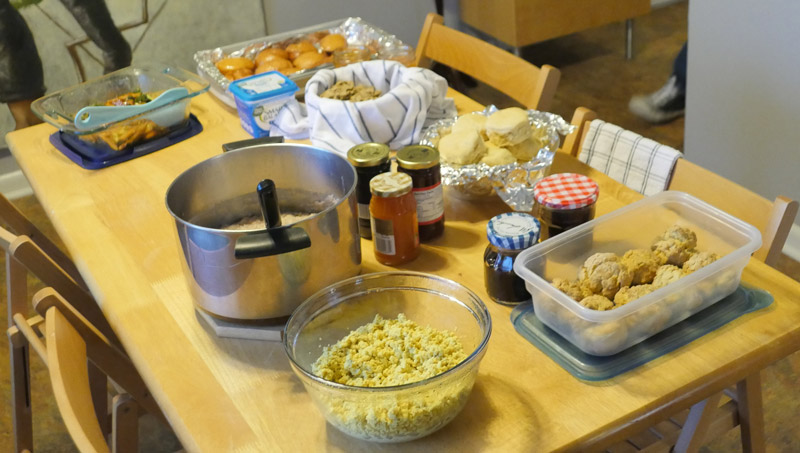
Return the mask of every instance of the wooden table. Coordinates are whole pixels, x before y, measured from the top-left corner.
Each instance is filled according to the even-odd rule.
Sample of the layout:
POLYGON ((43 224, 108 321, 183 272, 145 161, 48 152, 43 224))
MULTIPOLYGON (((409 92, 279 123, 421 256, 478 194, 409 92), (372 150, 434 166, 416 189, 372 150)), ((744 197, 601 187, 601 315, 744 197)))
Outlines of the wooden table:
MULTIPOLYGON (((248 138, 234 113, 206 93, 193 100, 192 110, 206 129, 199 135, 156 153, 102 170, 90 171, 79 168, 51 146, 47 136, 55 130, 44 124, 8 134, 8 144, 104 312, 187 450, 211 452, 326 451, 515 451, 588 450, 610 445, 724 388, 800 348, 800 284, 754 259, 744 270, 743 281, 770 291, 776 300, 769 308, 744 316, 674 352, 613 379, 597 383, 579 381, 516 333, 509 320, 510 308, 488 302, 494 329, 475 387, 464 411, 444 429, 420 440, 400 445, 381 445, 357 441, 328 426, 293 373, 280 343, 217 338, 197 316, 180 268, 182 258, 173 223, 164 203, 166 188, 179 173, 198 162, 220 153, 222 143, 248 138)), ((482 254, 486 244, 485 225, 491 216, 509 209, 500 202, 478 204, 448 198, 445 237, 423 247, 420 257, 402 268, 438 274, 462 283, 489 302, 483 283, 482 254)), ((598 216, 636 200, 641 196, 560 152, 554 163, 553 171, 575 171, 589 175, 600 184, 598 216)), ((375 262, 369 241, 363 243, 363 273, 390 269, 375 262)), ((480 109, 477 103, 455 93, 460 112, 480 109)))

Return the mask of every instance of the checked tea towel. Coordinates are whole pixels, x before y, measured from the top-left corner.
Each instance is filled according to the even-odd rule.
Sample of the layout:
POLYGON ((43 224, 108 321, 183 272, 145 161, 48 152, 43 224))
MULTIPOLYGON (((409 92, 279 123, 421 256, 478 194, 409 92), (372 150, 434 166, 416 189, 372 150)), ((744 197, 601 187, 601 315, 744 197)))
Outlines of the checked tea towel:
POLYGON ((663 191, 667 188, 677 159, 681 157, 681 152, 618 126, 599 120, 592 120, 579 155, 579 160, 633 189, 647 196, 663 191))

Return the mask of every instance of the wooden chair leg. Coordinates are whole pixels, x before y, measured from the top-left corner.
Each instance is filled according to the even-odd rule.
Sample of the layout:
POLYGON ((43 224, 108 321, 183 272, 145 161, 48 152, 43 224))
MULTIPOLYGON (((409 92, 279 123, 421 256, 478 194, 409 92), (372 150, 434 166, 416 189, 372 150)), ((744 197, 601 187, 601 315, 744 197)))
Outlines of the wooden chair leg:
POLYGON ((765 452, 765 438, 760 373, 758 372, 737 383, 737 390, 741 439, 744 452, 765 452))
POLYGON ((89 383, 92 396, 92 400, 100 427, 103 433, 107 435, 111 434, 111 422, 109 417, 108 396, 108 380, 106 374, 98 367, 93 362, 87 363, 89 379, 89 383))
POLYGON ((33 451, 31 399, 29 355, 29 349, 18 330, 14 329, 9 329, 9 345, 11 384, 12 428, 14 447, 14 452, 33 451))
POLYGON ((135 453, 138 451, 138 421, 139 413, 138 406, 133 398, 128 394, 121 394, 113 397, 112 402, 112 421, 111 448, 112 453, 126 453, 130 452, 135 453))
POLYGON ((706 440, 705 438, 709 427, 714 417, 714 413, 717 409, 723 392, 720 392, 694 405, 691 409, 689 415, 673 450, 675 453, 696 453, 706 440))

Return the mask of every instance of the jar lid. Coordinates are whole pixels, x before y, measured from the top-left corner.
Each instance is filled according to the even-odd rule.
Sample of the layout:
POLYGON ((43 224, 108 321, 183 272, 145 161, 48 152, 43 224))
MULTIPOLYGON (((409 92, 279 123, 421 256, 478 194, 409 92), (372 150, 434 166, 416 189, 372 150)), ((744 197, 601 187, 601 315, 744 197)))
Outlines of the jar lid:
POLYGON ((498 215, 492 218, 487 225, 487 237, 490 243, 497 247, 509 250, 521 250, 529 247, 539 240, 540 224, 536 218, 529 214, 518 212, 511 212, 498 215))
POLYGON ((412 188, 412 179, 408 174, 402 173, 390 173, 388 172, 377 175, 370 180, 369 186, 372 194, 378 197, 398 197, 410 192, 412 188))
POLYGON ((595 181, 583 175, 572 173, 560 173, 543 178, 534 186, 534 196, 537 203, 552 209, 563 210, 576 209, 588 206, 596 202, 599 193, 599 189, 595 181))
POLYGON ((430 168, 439 163, 440 158, 439 153, 435 148, 423 145, 413 145, 405 147, 398 151, 396 157, 398 165, 404 168, 413 170, 430 168))
POLYGON ((364 143, 351 147, 346 155, 348 160, 354 167, 369 167, 376 166, 388 161, 390 153, 390 149, 387 144, 377 143, 364 143))

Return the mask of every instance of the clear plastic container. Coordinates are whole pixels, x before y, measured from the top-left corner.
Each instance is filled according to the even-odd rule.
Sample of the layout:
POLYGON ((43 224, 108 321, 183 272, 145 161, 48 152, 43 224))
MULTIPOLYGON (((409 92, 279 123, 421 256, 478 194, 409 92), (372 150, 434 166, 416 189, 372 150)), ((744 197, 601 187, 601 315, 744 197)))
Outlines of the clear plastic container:
POLYGON ((526 281, 526 288, 531 293, 535 314, 542 322, 588 354, 603 356, 615 354, 691 316, 734 292, 739 285, 741 274, 751 255, 761 244, 761 236, 756 228, 686 193, 666 191, 644 199, 586 223, 527 249, 518 256, 514 265, 514 271, 526 281), (621 256, 629 249, 649 248, 654 239, 671 226, 676 224, 692 229, 697 235, 697 250, 717 253, 722 258, 702 268, 623 306, 607 311, 596 311, 582 306, 549 283, 555 278, 575 279, 581 266, 588 257, 597 252, 611 252, 621 256))
POLYGON ((206 91, 209 83, 196 75, 178 67, 156 63, 146 63, 128 67, 62 90, 46 95, 32 103, 32 111, 44 121, 56 127, 64 133, 69 134, 91 145, 91 155, 85 157, 97 160, 113 158, 131 152, 135 145, 161 137, 187 124, 191 98, 206 91), (167 89, 181 86, 188 88, 187 95, 172 102, 117 121, 104 124, 89 130, 79 130, 74 123, 75 116, 84 106, 103 105, 107 100, 137 90, 154 98, 167 89))

